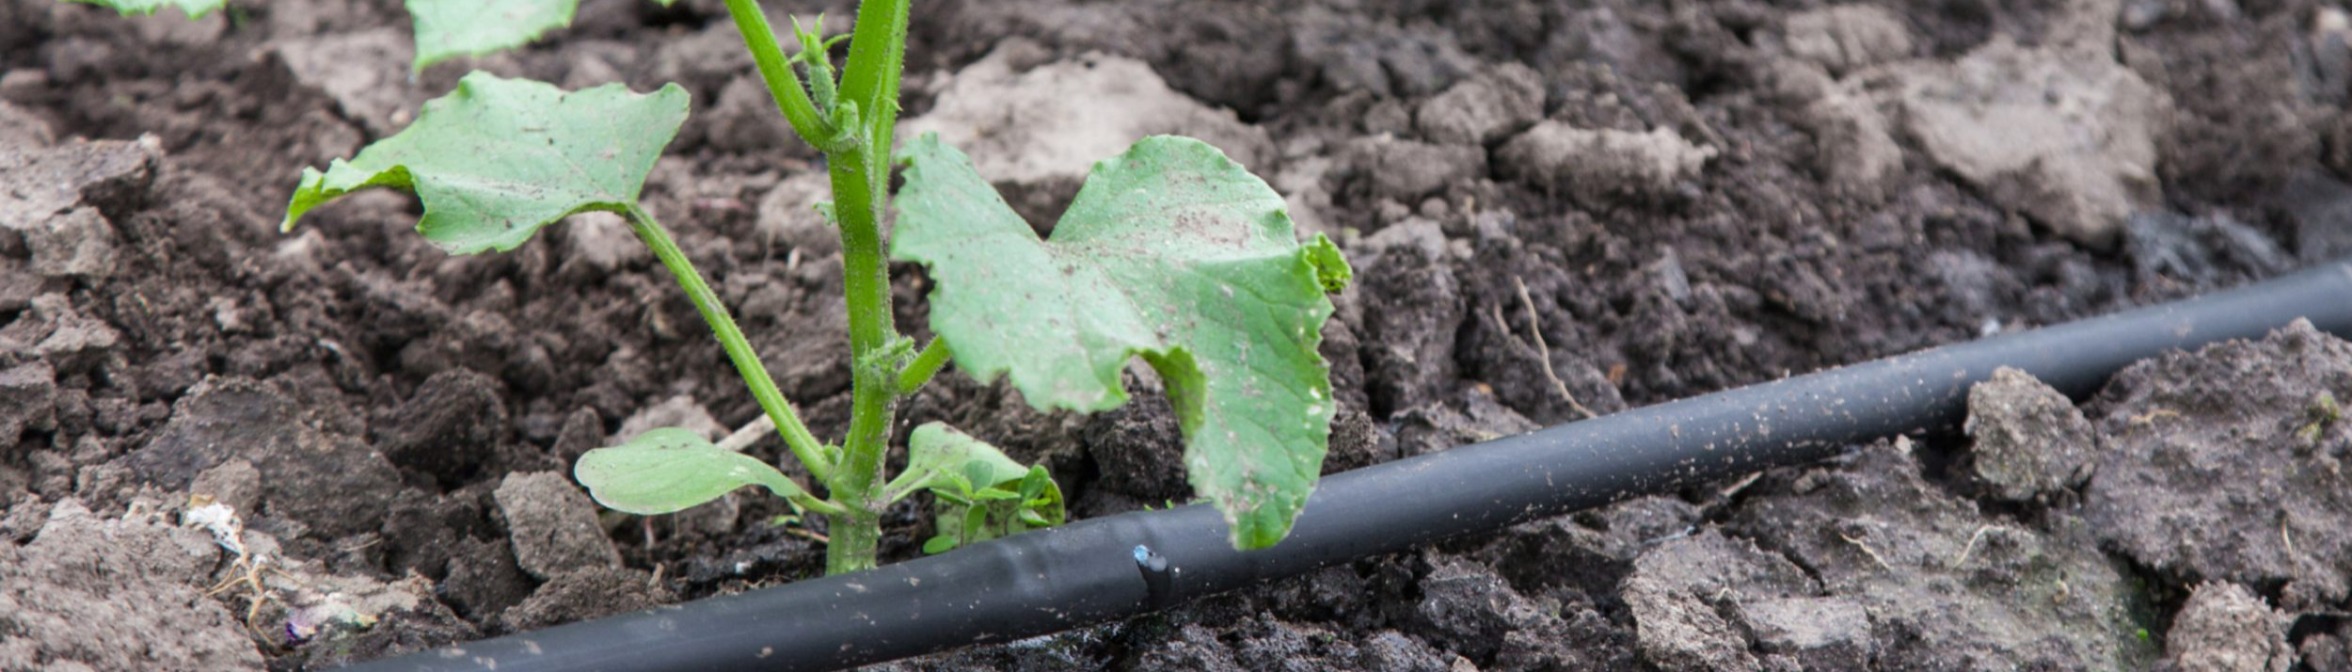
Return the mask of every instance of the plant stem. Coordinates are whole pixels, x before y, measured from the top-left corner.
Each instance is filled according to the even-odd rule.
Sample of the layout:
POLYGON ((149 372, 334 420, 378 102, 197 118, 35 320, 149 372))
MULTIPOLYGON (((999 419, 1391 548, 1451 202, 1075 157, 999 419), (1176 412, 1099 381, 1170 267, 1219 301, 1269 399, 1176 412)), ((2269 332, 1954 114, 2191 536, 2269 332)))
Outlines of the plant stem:
POLYGON ((879 512, 891 503, 882 498, 883 462, 899 395, 897 364, 883 355, 900 337, 893 321, 892 298, 879 219, 886 205, 892 132, 896 120, 899 73, 903 60, 908 0, 862 0, 838 96, 861 111, 860 143, 826 151, 844 257, 844 288, 851 344, 853 393, 851 425, 844 441, 843 464, 828 483, 834 498, 854 511, 840 518, 828 548, 828 574, 875 567, 874 541, 879 535, 879 512))
POLYGON ((876 497, 898 392, 896 371, 881 353, 898 337, 892 317, 892 301, 878 222, 880 203, 859 157, 865 151, 830 155, 836 215, 840 226, 844 257, 844 288, 850 335, 853 394, 851 423, 844 441, 843 463, 827 483, 834 498, 856 512, 841 518, 828 547, 828 574, 874 567, 872 539, 879 530, 855 528, 879 523, 875 513, 888 504, 876 497))
POLYGON ((818 110, 778 44, 756 0, 725 0, 772 95, 796 133, 826 154, 843 250, 845 301, 850 335, 853 394, 851 420, 840 463, 822 479, 834 501, 850 511, 834 517, 827 559, 828 574, 875 567, 875 547, 879 534, 879 512, 890 504, 881 495, 883 461, 901 387, 897 363, 884 355, 900 338, 893 320, 892 299, 880 220, 886 206, 893 132, 896 121, 910 0, 862 0, 833 110, 818 110), (838 127, 853 121, 858 128, 838 127))
MULTIPOLYGON (((839 92, 840 99, 856 101, 864 115, 866 146, 886 162, 892 149, 893 132, 899 111, 899 96, 909 15, 910 0, 861 0, 839 92)), ((879 176, 887 179, 886 171, 879 176)))
POLYGON ((806 427, 776 386, 762 363, 724 306, 698 271, 661 224, 639 206, 630 205, 623 213, 631 223, 632 228, 669 270, 709 325, 755 399, 778 429, 788 447, 818 481, 828 482, 834 466, 824 456, 822 445, 806 427))
POLYGON ((943 340, 935 336, 899 374, 898 388, 900 396, 911 396, 916 392, 941 370, 950 359, 951 351, 943 340))
POLYGON ((863 510, 853 506, 844 514, 830 517, 831 524, 828 530, 826 574, 830 575, 854 572, 874 568, 880 534, 879 513, 863 510))
POLYGON ((792 67, 790 59, 784 55, 764 14, 755 0, 724 0, 771 95, 795 132, 822 150, 831 151, 829 145, 839 132, 815 105, 792 67))

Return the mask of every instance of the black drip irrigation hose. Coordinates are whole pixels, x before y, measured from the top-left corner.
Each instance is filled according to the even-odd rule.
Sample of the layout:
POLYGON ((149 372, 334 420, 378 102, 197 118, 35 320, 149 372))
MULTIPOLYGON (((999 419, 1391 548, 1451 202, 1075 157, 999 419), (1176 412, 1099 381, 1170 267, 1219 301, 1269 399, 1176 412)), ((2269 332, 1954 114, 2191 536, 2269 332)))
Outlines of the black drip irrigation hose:
POLYGON ((1895 434, 1953 426, 1964 417, 1967 389, 1999 367, 2016 367, 2079 399, 2134 360, 2229 339, 2257 338, 2302 316, 2327 332, 2352 336, 2352 261, 2340 261, 2229 292, 1910 354, 1653 406, 1330 476, 1316 489, 1289 538, 1270 550, 1237 553, 1226 542, 1226 525, 1215 510, 1198 505, 1085 520, 885 567, 442 648, 356 666, 357 670, 641 671, 834 669, 980 644, 1020 639, 1149 612, 1181 602, 1327 566, 1721 477, 1829 458, 1855 443, 1895 434))

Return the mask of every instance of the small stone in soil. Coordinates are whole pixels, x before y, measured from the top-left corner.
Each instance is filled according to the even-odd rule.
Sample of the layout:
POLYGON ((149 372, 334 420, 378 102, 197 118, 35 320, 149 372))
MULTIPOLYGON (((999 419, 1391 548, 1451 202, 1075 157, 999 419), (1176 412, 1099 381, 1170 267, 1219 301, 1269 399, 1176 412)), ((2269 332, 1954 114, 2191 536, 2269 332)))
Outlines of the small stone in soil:
POLYGON ((1867 669, 1873 648, 1870 623, 1867 613, 1859 604, 1845 598, 1797 596, 1738 604, 1738 616, 1760 650, 1766 653, 1791 657, 1805 670, 1867 669))
POLYGON ((1445 145, 1381 136, 1353 140, 1347 147, 1350 164, 1358 174, 1366 178, 1372 195, 1404 202, 1417 202, 1424 197, 1453 185, 1484 177, 1487 172, 1487 153, 1482 147, 1471 145, 1445 145))
POLYGON ((1544 121, 1507 142, 1495 155, 1500 172, 1544 191, 1570 194, 1585 204, 1598 206, 1630 197, 1642 198, 1662 196, 1672 191, 1677 182, 1692 177, 1717 153, 1714 148, 1695 145, 1667 127, 1639 133, 1610 129, 1585 129, 1554 121, 1544 121))
POLYGON ((2243 587, 2232 583, 2207 583, 2197 587, 2174 619, 2172 627, 2166 634, 2167 659, 2173 672, 2286 672, 2296 656, 2286 637, 2283 626, 2288 617, 2274 611, 2259 598, 2243 587))
POLYGON ((1792 14, 1785 19, 1787 48, 1792 55, 1819 65, 1836 74, 1909 57, 1914 45, 1904 20, 1887 9, 1874 5, 1855 4, 1835 6, 1792 14))
POLYGON ((1496 142, 1531 125, 1543 117, 1544 92, 1541 78, 1535 71, 1518 63, 1507 63, 1458 83, 1445 91, 1420 103, 1414 113, 1414 124, 1425 139, 1441 144, 1480 145, 1496 142))
POLYGON ((33 361, 0 371, 0 445, 13 445, 26 429, 48 429, 54 426, 53 411, 56 394, 55 373, 45 362, 33 361))
POLYGON ((619 555, 597 520, 595 504, 563 474, 550 472, 507 475, 493 496, 506 521, 510 540, 520 569, 542 580, 551 580, 558 575, 582 569, 620 567, 619 555))
POLYGON ((1968 398, 1969 416, 1963 428, 1974 440, 1970 455, 1973 473, 1993 490, 1996 497, 2013 501, 2035 500, 2073 486, 2088 476, 2088 466, 2097 456, 2097 445, 2090 424, 2067 397, 2020 370, 2002 366, 1988 380, 1971 387, 1968 398))

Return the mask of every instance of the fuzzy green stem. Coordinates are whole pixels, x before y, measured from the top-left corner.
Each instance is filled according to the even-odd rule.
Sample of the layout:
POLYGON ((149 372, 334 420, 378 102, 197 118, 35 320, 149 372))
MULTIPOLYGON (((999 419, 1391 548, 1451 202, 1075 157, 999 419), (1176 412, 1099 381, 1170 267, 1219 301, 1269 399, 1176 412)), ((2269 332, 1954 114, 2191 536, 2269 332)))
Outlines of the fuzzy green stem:
MULTIPOLYGON (((844 442, 843 462, 827 483, 835 500, 870 514, 888 505, 877 498, 890 424, 898 399, 897 372, 889 358, 880 356, 898 337, 892 317, 892 300, 878 222, 880 204, 858 155, 870 155, 862 151, 832 155, 830 169, 844 252, 845 296, 850 331, 853 393, 851 424, 844 442)), ((829 549, 828 568, 857 563, 833 558, 839 553, 860 553, 855 545, 843 545, 838 532, 829 549)), ((855 526, 855 514, 840 521, 855 526)), ((870 556, 863 561, 871 567, 870 556)))
POLYGON ((911 396, 932 379, 949 362, 951 351, 943 340, 934 336, 899 374, 898 388, 900 396, 911 396))
POLYGON ((829 574, 874 567, 874 541, 879 535, 879 512, 890 504, 882 498, 884 458, 899 395, 897 363, 884 355, 901 337, 896 330, 880 219, 886 205, 892 130, 896 118, 899 74, 903 61, 909 0, 864 0, 860 6, 836 107, 862 111, 857 144, 826 149, 844 260, 844 286, 852 353, 852 414, 841 467, 827 483, 834 498, 854 511, 838 518, 828 550, 829 574))
POLYGON ((765 16, 755 0, 725 0, 726 5, 771 95, 795 132, 822 150, 830 151, 838 131, 814 103, 792 67, 792 60, 783 53, 765 16))
POLYGON ((807 512, 830 516, 839 516, 848 513, 849 509, 829 501, 819 499, 813 495, 801 494, 791 498, 792 502, 798 505, 807 512))
MULTIPOLYGON (((842 99, 856 102, 865 113, 867 149, 886 162, 892 149, 893 132, 899 111, 899 96, 909 15, 910 0, 864 0, 860 3, 849 56, 844 68, 839 94, 842 99)), ((877 176, 887 179, 887 171, 880 171, 877 176)))
POLYGON ((896 360, 882 356, 902 338, 896 330, 880 219, 886 205, 893 131, 896 119, 910 0, 862 0, 853 30, 849 55, 830 110, 819 110, 784 56, 755 0, 725 0, 771 93, 796 133, 826 154, 833 192, 833 210, 842 240, 845 301, 850 335, 853 395, 850 427, 843 441, 841 462, 823 480, 833 501, 849 511, 833 517, 827 564, 829 574, 874 567, 880 512, 889 505, 882 496, 883 462, 901 383, 896 360))
POLYGON ((880 536, 879 514, 850 507, 847 513, 831 517, 828 532, 826 573, 830 575, 861 571, 876 568, 877 547, 880 536))
POLYGON ((819 482, 829 481, 834 465, 824 457, 823 446, 806 427, 772 380, 764 365, 715 293, 662 225, 640 207, 631 204, 623 213, 630 221, 632 228, 668 269, 707 322, 759 405, 775 425, 788 447, 819 482))

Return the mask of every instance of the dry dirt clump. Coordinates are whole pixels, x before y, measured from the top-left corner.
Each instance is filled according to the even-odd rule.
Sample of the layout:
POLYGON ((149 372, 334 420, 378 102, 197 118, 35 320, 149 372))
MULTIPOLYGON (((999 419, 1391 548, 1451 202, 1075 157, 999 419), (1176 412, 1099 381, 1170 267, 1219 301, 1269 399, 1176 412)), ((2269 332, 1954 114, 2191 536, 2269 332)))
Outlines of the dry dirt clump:
POLYGON ((375 513, 399 490, 399 476, 391 462, 354 438, 321 432, 302 422, 294 403, 268 384, 234 378, 206 380, 175 404, 172 420, 144 447, 121 458, 115 463, 137 481, 182 490, 208 471, 238 461, 260 470, 262 511, 331 538, 377 530, 375 513))
POLYGON ((177 526, 152 513, 105 520, 70 498, 51 507, 47 519, 28 545, 0 542, 0 670, 102 671, 156 669, 189 670, 260 669, 263 654, 248 636, 239 616, 203 593, 221 553, 203 532, 177 526))
MULTIPOLYGON (((1754 500, 1736 512, 1729 528, 1807 569, 1821 584, 1821 597, 1853 604, 1869 615, 1866 629, 1827 640, 1868 639, 1867 658, 1879 665, 1904 669, 1993 669, 2013 666, 2050 669, 2138 669, 2155 658, 2155 646, 2138 637, 2138 598, 2121 568, 2096 549, 2082 520, 2058 516, 2046 528, 1985 516, 1974 502, 1956 497, 1924 479, 1913 442, 1900 440, 1867 448, 1841 465, 1768 476, 1754 500)), ((1729 598, 1729 602, 1744 603, 1780 595, 1729 598)), ((1802 610, 1759 613, 1802 616, 1802 610)))
POLYGON ((2168 117, 2170 98, 2109 57, 2103 45, 2074 50, 2022 48, 2000 39, 1956 61, 1925 63, 1896 70, 1892 91, 1904 131, 1938 165, 2065 237, 2090 245, 2111 246, 2126 217, 2161 203, 2161 186, 2156 177, 2157 143, 2168 117))
POLYGON ((2338 400, 2352 399, 2352 344, 2299 322, 2260 341, 2235 341, 2137 363, 2118 375, 2094 406, 2095 421, 2108 444, 2085 491, 2084 515, 2104 542, 2141 565, 2186 582, 2226 581, 2257 588, 2290 613, 2344 609, 2352 589, 2352 490, 2344 464, 2352 461, 2352 428, 2338 400))
POLYGON ((1496 156, 1507 173, 1538 187, 1573 193, 1589 202, 1605 202, 1612 197, 1661 195, 1673 188, 1677 182, 1696 173, 1717 153, 1713 149, 1694 145, 1669 129, 1659 128, 1642 134, 1610 129, 1581 129, 1563 123, 1546 121, 1512 139, 1496 156))
POLYGON ((1415 127, 1423 137, 1440 144, 1492 144, 1524 129, 1542 119, 1544 96, 1540 75, 1522 64, 1507 63, 1491 71, 1479 73, 1422 102, 1414 113, 1415 127))
POLYGON ((1243 166, 1264 167, 1272 157, 1272 145, 1264 130, 1240 122, 1231 111, 1206 106, 1171 89, 1148 63, 1115 55, 1093 54, 1057 61, 1033 43, 1015 40, 1000 46, 987 57, 959 71, 935 90, 937 105, 926 114, 902 122, 899 135, 910 139, 930 132, 973 157, 975 168, 1007 192, 1007 200, 1039 227, 1050 228, 1053 216, 1072 198, 1094 162, 1118 154, 1135 141, 1149 135, 1176 134, 1198 137, 1216 146, 1243 166))
POLYGON ((1963 428, 1973 440, 1969 459, 1975 476, 1988 486, 1995 497, 2020 502, 2058 493, 2087 479, 2098 447, 2090 424, 2064 395, 2019 370, 2004 367, 1995 371, 1990 379, 1969 389, 1969 417, 1963 428))
MULTIPOLYGON (((40 143, 0 145, 0 228, 20 238, 30 252, 30 271, 43 278, 69 277, 104 278, 116 272, 119 236, 102 209, 115 208, 118 212, 131 206, 153 178, 161 148, 152 136, 133 142, 76 143, 47 149, 40 143)), ((29 289, 33 283, 19 280, 18 287, 29 289)))
POLYGON ((1799 603, 1790 599, 1819 595, 1819 586, 1787 558, 1758 550, 1749 542, 1728 540, 1715 530, 1663 543, 1656 551, 1643 553, 1622 586, 1644 658, 1657 666, 1683 669, 1762 670, 1748 632, 1771 641, 1773 648, 1791 649, 1782 655, 1806 655, 1821 663, 1857 664, 1868 659, 1870 651, 1866 625, 1853 618, 1835 618, 1812 624, 1827 629, 1796 633, 1807 624, 1790 622, 1787 617, 1809 618, 1803 613, 1816 610, 1852 616, 1856 605, 1842 602, 1799 603), (1834 646, 1843 651, 1823 651, 1834 646))
POLYGON ((1879 5, 1851 4, 1834 6, 1793 14, 1784 21, 1786 47, 1792 56, 1816 64, 1837 75, 1878 64, 1910 57, 1914 49, 1914 41, 1902 17, 1879 5))
POLYGON ((2286 672, 2296 657, 2287 643, 2282 625, 2285 619, 2242 586, 2226 583, 2207 583, 2197 587, 2181 610, 2167 634, 2167 663, 2174 672, 2286 672))

